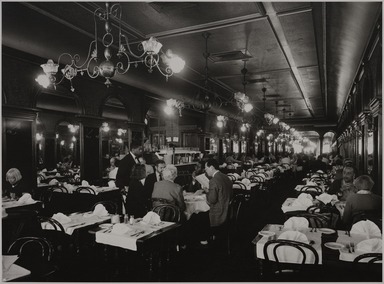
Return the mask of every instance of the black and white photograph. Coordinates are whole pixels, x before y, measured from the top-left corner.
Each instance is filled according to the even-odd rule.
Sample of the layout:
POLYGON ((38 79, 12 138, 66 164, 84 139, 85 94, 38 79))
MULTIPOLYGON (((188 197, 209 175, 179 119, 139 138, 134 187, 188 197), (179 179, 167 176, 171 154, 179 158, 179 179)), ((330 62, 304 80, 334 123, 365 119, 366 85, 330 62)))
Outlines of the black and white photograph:
POLYGON ((117 1, 73 2, 52 1, 1 1, 2 173, 2 219, 1 223, 2 257, 2 282, 382 282, 383 153, 382 80, 382 1, 196 1, 117 1))

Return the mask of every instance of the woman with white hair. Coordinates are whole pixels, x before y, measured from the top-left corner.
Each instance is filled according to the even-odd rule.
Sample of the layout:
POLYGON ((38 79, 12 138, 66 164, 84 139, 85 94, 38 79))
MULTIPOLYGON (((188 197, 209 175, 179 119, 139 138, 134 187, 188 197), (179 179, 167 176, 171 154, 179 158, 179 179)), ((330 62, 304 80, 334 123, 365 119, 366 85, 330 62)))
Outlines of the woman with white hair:
POLYGON ((181 186, 173 182, 177 176, 177 169, 174 165, 170 164, 164 168, 162 174, 163 180, 159 181, 155 183, 152 195, 153 207, 160 204, 165 202, 176 205, 181 210, 179 211, 184 212, 186 207, 184 201, 184 199, 181 186))
POLYGON ((13 199, 20 197, 21 197, 24 192, 27 192, 24 184, 22 180, 22 176, 20 172, 17 168, 12 168, 7 171, 6 176, 6 180, 9 184, 5 186, 6 191, 2 194, 10 197, 13 199))

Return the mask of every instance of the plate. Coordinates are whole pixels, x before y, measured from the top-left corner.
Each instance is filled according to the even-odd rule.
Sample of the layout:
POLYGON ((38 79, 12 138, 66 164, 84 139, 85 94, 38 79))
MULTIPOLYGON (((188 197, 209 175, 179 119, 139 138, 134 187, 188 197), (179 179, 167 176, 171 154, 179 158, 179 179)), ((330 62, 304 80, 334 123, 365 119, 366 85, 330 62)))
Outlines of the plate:
POLYGON ((269 231, 260 231, 259 233, 260 235, 268 237, 276 235, 275 234, 275 232, 269 231))
POLYGON ((346 246, 340 243, 334 242, 329 242, 327 243, 326 243, 323 245, 330 249, 337 250, 342 249, 346 246))
POLYGON ((335 230, 328 228, 320 228, 317 230, 325 234, 331 234, 335 233, 335 230))
POLYGON ((99 227, 101 228, 105 228, 105 229, 109 228, 114 224, 100 224, 99 227))

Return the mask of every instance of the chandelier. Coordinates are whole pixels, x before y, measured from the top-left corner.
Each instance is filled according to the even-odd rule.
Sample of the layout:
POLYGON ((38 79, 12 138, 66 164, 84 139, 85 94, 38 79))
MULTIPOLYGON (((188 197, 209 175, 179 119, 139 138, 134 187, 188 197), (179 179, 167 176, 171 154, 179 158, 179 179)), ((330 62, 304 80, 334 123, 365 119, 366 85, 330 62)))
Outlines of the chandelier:
POLYGON ((184 102, 174 99, 169 99, 166 101, 166 105, 164 108, 164 112, 169 115, 172 115, 174 112, 174 110, 177 110, 179 114, 180 117, 182 117, 182 113, 181 112, 182 110, 185 106, 184 102))
POLYGON ((134 53, 130 48, 127 36, 122 33, 121 24, 122 26, 122 9, 119 3, 113 4, 110 8, 109 3, 105 3, 105 9, 99 8, 94 11, 94 32, 95 38, 89 43, 87 59, 81 63, 79 54, 72 55, 68 53, 61 54, 58 59, 58 64, 51 59, 41 66, 45 74, 39 75, 35 80, 45 88, 51 85, 55 87, 66 79, 70 81, 72 93, 74 89, 72 81, 80 72, 80 75, 87 73, 89 77, 93 79, 99 76, 106 78, 105 84, 108 88, 111 84, 110 79, 116 74, 125 74, 133 63, 136 68, 140 62, 148 68, 150 74, 155 68, 167 79, 175 73, 179 73, 184 68, 185 62, 170 50, 164 52, 161 50, 162 44, 153 37, 139 43, 138 48, 140 54, 134 53), (98 21, 105 22, 104 27, 105 31, 101 38, 102 50, 99 50, 97 25, 98 21), (65 65, 60 74, 61 78, 56 78, 60 64, 65 57, 69 63, 65 65), (118 27, 118 35, 112 35, 112 18, 118 27), (112 52, 112 45, 118 43, 116 55, 112 52), (104 56, 99 56, 101 52, 104 56))
POLYGON ((234 98, 236 102, 238 107, 240 108, 242 112, 249 112, 253 109, 253 105, 250 103, 249 102, 249 98, 246 94, 246 83, 247 85, 246 78, 246 74, 248 70, 246 68, 246 60, 244 60, 244 67, 241 71, 241 72, 243 76, 243 83, 242 81, 243 87, 243 92, 238 92, 234 93, 234 98))

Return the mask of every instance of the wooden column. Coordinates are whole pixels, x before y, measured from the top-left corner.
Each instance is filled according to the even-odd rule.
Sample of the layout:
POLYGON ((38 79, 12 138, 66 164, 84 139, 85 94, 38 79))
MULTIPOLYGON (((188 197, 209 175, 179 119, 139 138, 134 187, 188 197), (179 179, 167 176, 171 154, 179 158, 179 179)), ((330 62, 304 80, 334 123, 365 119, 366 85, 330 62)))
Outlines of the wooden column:
POLYGON ((370 107, 373 119, 373 125, 374 129, 373 134, 374 141, 373 154, 374 163, 373 170, 373 175, 376 186, 375 185, 376 193, 382 195, 382 142, 383 144, 382 135, 382 106, 381 99, 375 99, 370 102, 370 107))

